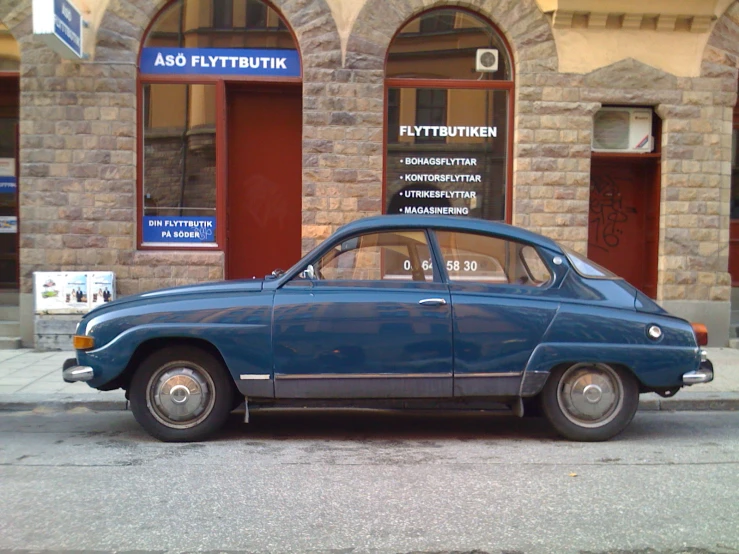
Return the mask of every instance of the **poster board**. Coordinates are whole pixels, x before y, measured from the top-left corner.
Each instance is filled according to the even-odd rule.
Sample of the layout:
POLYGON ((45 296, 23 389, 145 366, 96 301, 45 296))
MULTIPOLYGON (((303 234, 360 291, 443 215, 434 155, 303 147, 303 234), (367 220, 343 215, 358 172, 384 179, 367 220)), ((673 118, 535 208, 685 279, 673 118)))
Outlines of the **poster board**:
POLYGON ((115 274, 111 272, 91 271, 93 272, 34 272, 34 310, 36 314, 83 314, 100 305, 115 300, 115 274))

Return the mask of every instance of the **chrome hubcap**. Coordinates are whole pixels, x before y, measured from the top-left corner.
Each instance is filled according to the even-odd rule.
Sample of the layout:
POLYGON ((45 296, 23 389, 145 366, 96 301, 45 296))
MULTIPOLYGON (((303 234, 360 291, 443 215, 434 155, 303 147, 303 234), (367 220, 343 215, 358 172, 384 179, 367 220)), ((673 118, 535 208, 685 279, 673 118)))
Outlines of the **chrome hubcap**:
POLYGON ((605 425, 614 419, 620 411, 623 404, 623 385, 617 373, 609 366, 602 364, 578 364, 568 369, 561 378, 558 389, 557 400, 562 413, 572 422, 580 426, 593 428, 605 425))
POLYGON ((204 420, 211 412, 215 399, 213 382, 207 372, 194 365, 186 366, 184 362, 175 362, 164 366, 157 371, 149 381, 147 394, 148 406, 153 416, 161 423, 172 428, 182 429, 194 426, 204 420))

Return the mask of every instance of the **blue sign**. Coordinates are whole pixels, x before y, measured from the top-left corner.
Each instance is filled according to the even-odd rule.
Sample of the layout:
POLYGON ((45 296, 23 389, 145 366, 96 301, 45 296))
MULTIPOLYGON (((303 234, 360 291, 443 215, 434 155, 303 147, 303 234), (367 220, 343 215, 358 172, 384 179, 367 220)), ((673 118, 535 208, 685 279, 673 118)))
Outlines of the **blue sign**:
POLYGON ((76 56, 82 58, 82 19, 78 10, 73 6, 69 0, 54 0, 54 34, 73 51, 76 56))
POLYGON ((215 242, 216 217, 165 216, 144 216, 143 221, 143 243, 176 243, 180 244, 187 243, 194 244, 211 243, 215 242))
POLYGON ((140 68, 142 73, 156 75, 223 75, 248 76, 301 77, 300 60, 297 50, 263 49, 228 49, 206 48, 169 48, 147 47, 142 50, 140 68))
POLYGON ((0 176, 0 194, 15 194, 17 186, 16 178, 11 176, 0 176))

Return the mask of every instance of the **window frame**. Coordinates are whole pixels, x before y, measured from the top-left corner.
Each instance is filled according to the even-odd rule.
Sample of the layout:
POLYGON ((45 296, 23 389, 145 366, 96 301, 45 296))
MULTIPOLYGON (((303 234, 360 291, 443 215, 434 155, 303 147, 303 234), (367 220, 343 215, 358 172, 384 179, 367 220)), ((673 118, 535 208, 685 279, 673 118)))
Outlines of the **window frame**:
POLYGON ((382 214, 387 213, 387 172, 388 144, 398 144, 388 140, 389 121, 388 116, 388 103, 389 89, 393 88, 402 89, 407 88, 468 89, 507 90, 507 118, 506 163, 506 178, 504 212, 503 222, 512 223, 513 203, 513 173, 515 90, 515 65, 511 47, 506 37, 494 23, 481 14, 461 6, 444 5, 428 9, 403 22, 398 28, 392 38, 386 51, 384 69, 385 73, 384 86, 383 132, 382 203, 382 214), (497 34, 505 47, 510 66, 510 81, 497 80, 485 81, 484 80, 440 79, 404 77, 387 77, 387 72, 391 46, 395 40, 402 36, 401 31, 407 24, 431 12, 442 10, 453 10, 467 13, 489 25, 497 34))
MULTIPOLYGON (((281 10, 268 0, 260 0, 267 8, 275 11, 291 36, 300 61, 301 77, 277 77, 214 75, 158 75, 142 74, 140 70, 142 53, 161 15, 181 1, 185 2, 188 0, 171 0, 162 6, 143 32, 137 59, 136 84, 136 223, 136 238, 135 243, 137 251, 208 251, 227 252, 227 241, 228 215, 226 201, 226 195, 228 168, 227 161, 227 88, 243 84, 267 85, 272 84, 290 84, 303 85, 302 71, 304 66, 297 36, 281 10), (216 221, 215 242, 199 245, 194 243, 174 244, 153 244, 143 242, 144 192, 144 141, 145 125, 144 86, 152 84, 195 85, 216 85, 216 95, 215 147, 216 153, 215 179, 216 187, 216 208, 214 214, 216 221)), ((282 25, 267 30, 283 30, 282 25)))

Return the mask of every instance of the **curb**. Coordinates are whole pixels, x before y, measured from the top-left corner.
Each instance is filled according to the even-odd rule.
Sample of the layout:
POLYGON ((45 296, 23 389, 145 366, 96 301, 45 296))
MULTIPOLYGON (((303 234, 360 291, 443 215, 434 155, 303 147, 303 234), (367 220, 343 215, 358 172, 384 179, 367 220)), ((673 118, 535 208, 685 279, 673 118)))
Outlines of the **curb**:
POLYGON ((663 398, 654 393, 645 394, 640 397, 639 411, 739 411, 739 392, 679 392, 674 398, 663 398))
MULTIPOLYGON (((62 394, 58 393, 40 394, 0 394, 0 412, 39 411, 65 411, 77 408, 85 408, 92 411, 128 411, 128 403, 122 391, 105 392, 81 394, 62 394)), ((653 393, 645 394, 640 397, 639 411, 739 411, 739 392, 683 392, 672 398, 663 398, 653 393)))
POLYGON ((47 394, 0 394, 0 412, 11 412, 40 410, 47 411, 65 411, 77 408, 84 408, 94 411, 124 411, 128 409, 128 403, 122 391, 113 391, 113 392, 70 394, 51 393, 47 394))

